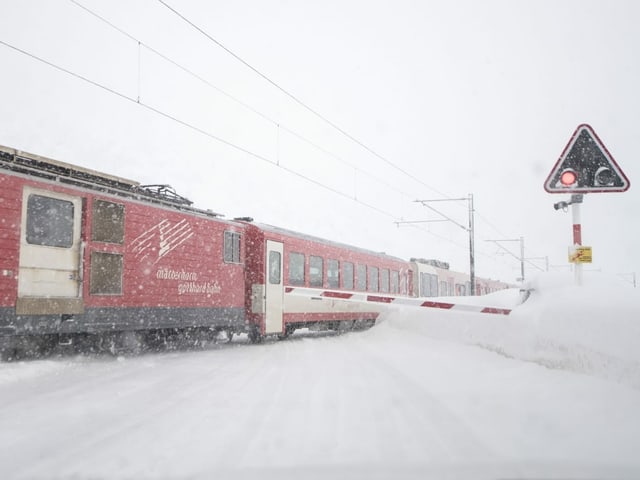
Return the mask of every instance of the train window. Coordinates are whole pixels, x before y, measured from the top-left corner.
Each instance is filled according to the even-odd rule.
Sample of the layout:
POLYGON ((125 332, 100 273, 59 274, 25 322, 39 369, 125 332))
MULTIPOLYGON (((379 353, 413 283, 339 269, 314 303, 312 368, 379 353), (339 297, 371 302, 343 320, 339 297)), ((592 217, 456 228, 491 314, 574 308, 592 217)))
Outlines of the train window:
POLYGON ((292 285, 304 285, 305 280, 304 271, 305 256, 301 253, 293 252, 289 254, 289 283, 292 285))
POLYGON ((369 267, 369 291, 376 292, 380 291, 379 290, 379 271, 377 267, 369 267))
POLYGON ((323 287, 323 258, 316 256, 310 256, 309 269, 309 278, 311 287, 323 287))
POLYGON ((380 274, 381 274, 380 279, 381 292, 387 293, 389 292, 390 284, 389 269, 381 269, 380 274))
POLYGON ((40 195, 33 194, 28 196, 27 207, 26 241, 30 244, 36 245, 67 248, 71 247, 73 243, 73 232, 74 206, 71 201, 63 200, 40 195))
POLYGON ((276 285, 281 283, 281 253, 276 251, 269 251, 269 257, 268 261, 269 266, 268 270, 269 274, 269 283, 276 285))
POLYGON ((332 259, 327 259, 327 282, 328 288, 339 288, 339 261, 332 259))
POLYGON ((455 291, 457 296, 465 296, 466 294, 466 289, 465 285, 461 284, 455 284, 455 291))
POLYGON ((438 279, 437 275, 433 274, 429 274, 430 280, 430 288, 431 296, 438 296, 438 279))
POLYGON ((391 271, 391 293, 398 294, 399 292, 399 272, 397 271, 391 271))
POLYGON ((224 261, 228 263, 241 263, 240 248, 240 234, 236 232, 226 231, 224 233, 224 261))
POLYGON ((448 285, 446 281, 441 281, 439 291, 440 289, 440 296, 448 296, 448 285))
POLYGON ((364 291, 366 290, 367 285, 366 266, 364 265, 358 264, 357 267, 357 290, 364 291))
POLYGON ((343 270, 343 288, 351 290, 354 288, 354 264, 350 262, 342 262, 343 270))
POLYGON ((438 280, 436 274, 424 273, 420 273, 420 296, 425 297, 432 297, 438 295, 438 280))
POLYGON ((420 276, 419 295, 421 297, 428 297, 430 292, 429 291, 430 284, 429 281, 429 274, 421 272, 419 275, 420 276))
POLYGON ((116 254, 94 251, 91 255, 90 293, 96 295, 121 295, 123 290, 122 286, 123 258, 121 254, 116 254))
POLYGON ((94 200, 93 205, 92 230, 91 236, 93 241, 119 244, 123 244, 124 240, 124 221, 125 207, 124 205, 102 200, 94 200))

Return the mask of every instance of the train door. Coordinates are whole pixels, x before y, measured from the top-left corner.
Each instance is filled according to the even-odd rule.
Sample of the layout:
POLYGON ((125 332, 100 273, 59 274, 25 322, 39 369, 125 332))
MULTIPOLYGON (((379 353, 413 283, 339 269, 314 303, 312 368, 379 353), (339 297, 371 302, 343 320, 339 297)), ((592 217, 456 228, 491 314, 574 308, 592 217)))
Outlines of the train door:
POLYGON ((408 293, 407 291, 408 296, 417 297, 418 295, 416 290, 414 286, 414 273, 411 269, 407 271, 407 285, 408 293))
POLYGON ((265 314, 265 334, 280 333, 283 331, 283 297, 284 293, 283 276, 283 243, 267 240, 266 245, 265 280, 265 301, 266 305, 265 314))
POLYGON ((16 308, 17 314, 71 314, 83 312, 81 281, 81 231, 82 199, 78 197, 25 187, 23 193, 19 260, 18 297, 16 308))

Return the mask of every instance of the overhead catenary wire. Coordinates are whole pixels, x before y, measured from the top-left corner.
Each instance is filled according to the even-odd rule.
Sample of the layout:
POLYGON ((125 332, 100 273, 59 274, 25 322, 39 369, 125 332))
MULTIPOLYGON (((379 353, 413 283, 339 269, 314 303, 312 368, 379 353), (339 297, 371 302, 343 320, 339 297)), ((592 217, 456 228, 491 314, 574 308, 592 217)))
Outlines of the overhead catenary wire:
MULTIPOLYGON (((276 129, 278 155, 280 144, 280 130, 285 132, 345 165, 408 198, 412 197, 404 191, 390 184, 385 180, 367 171, 360 168, 331 151, 283 124, 219 87, 207 79, 181 64, 167 55, 154 48, 94 11, 76 0, 69 0, 70 2, 120 33, 138 45, 138 99, 141 91, 140 80, 141 76, 140 65, 141 61, 140 56, 140 48, 143 47, 149 51, 182 71, 188 75, 198 80, 208 87, 212 89, 273 125, 276 129)), ((280 164, 277 159, 276 163, 280 164)))
MULTIPOLYGON (((276 126, 277 144, 275 165, 280 166, 280 130, 285 132, 325 154, 354 169, 354 171, 362 174, 378 182, 387 188, 394 191, 407 198, 413 198, 407 192, 392 185, 386 181, 352 164, 333 152, 273 119, 247 103, 232 95, 167 55, 154 48, 81 3, 76 0, 68 0, 73 4, 112 28, 131 40, 187 74, 198 80, 208 87, 218 92, 244 108, 276 126)), ((461 249, 466 249, 467 247, 443 235, 419 227, 419 229, 433 236, 451 244, 461 249)), ((397 221, 398 217, 385 211, 386 215, 397 221)), ((351 199, 361 203, 358 199, 354 188, 354 194, 351 199)), ((477 252, 481 255, 491 258, 489 253, 477 252)), ((419 181, 405 171, 401 171, 414 180, 419 181)), ((341 197, 351 198, 343 192, 340 192, 341 197)))
MULTIPOLYGON (((444 193, 431 185, 429 185, 417 177, 396 164, 354 136, 309 105, 290 92, 229 48, 197 24, 164 0, 156 0, 184 22, 190 26, 242 64, 282 93, 347 138, 352 141, 377 158, 383 161, 387 165, 428 189, 445 198, 451 198, 451 196, 444 193)), ((502 234, 496 226, 475 210, 479 218, 496 232, 502 234)))
POLYGON ((235 53, 183 14, 171 6, 164 0, 157 1, 164 6, 182 20, 244 65, 286 96, 343 135, 392 168, 411 178, 417 183, 443 197, 447 197, 447 195, 413 175, 384 156, 380 154, 371 147, 348 132, 288 91, 241 57, 235 53))
MULTIPOLYGON (((134 98, 89 78, 72 71, 4 41, 0 40, 0 44, 5 46, 59 71, 90 84, 120 98, 136 104, 154 113, 195 131, 228 146, 260 160, 267 162, 289 173, 345 198, 356 202, 368 208, 392 219, 399 220, 397 216, 380 208, 351 196, 310 177, 280 164, 266 157, 225 139, 164 111, 160 110, 141 100, 140 95, 140 87, 138 87, 138 97, 134 98)), ((111 26, 136 42, 138 48, 143 46, 167 61, 186 71, 184 67, 120 29, 115 24, 111 26)), ((424 229, 420 229, 433 236, 441 239, 461 249, 466 249, 466 247, 446 237, 424 229)), ((329 151, 300 135, 299 138, 314 146, 330 154, 329 151)), ((219 89, 204 78, 198 77, 213 88, 219 89)), ((88 11, 87 9, 74 0, 70 1, 88 11)), ((248 108, 255 110, 255 113, 260 114, 257 110, 252 109, 250 105, 244 104, 248 108)), ((479 253, 490 258, 493 256, 479 252, 479 253)), ((288 131, 293 135, 299 135, 295 132, 288 131)), ((194 72, 189 73, 196 76, 194 72)), ((139 73, 139 82, 141 74, 139 73)))
MULTIPOLYGON (((361 205, 391 219, 398 220, 397 216, 376 206, 358 199, 353 198, 347 194, 290 168, 284 166, 266 157, 220 137, 175 116, 156 108, 151 105, 116 90, 89 78, 54 63, 43 58, 0 39, 0 44, 8 48, 46 65, 60 72, 64 73, 129 102, 137 105, 145 109, 174 122, 259 160, 270 164, 317 186, 361 205)), ((440 236, 427 231, 428 233, 446 240, 446 237, 440 236)))
MULTIPOLYGON (((174 66, 189 75, 253 113, 276 126, 277 143, 276 162, 280 166, 280 131, 284 131, 343 164, 368 177, 407 198, 413 198, 407 192, 392 185, 367 171, 361 169, 334 153, 299 133, 289 128, 233 95, 220 88, 207 79, 142 41, 96 12, 87 7, 76 0, 68 0, 73 4, 77 6, 139 45, 143 47, 174 66)), ((364 144, 321 114, 300 100, 236 54, 164 1, 159 0, 159 2, 193 28, 273 86, 345 136, 414 181, 434 191, 445 198, 452 198, 423 182, 419 179, 380 155, 371 148, 364 144)), ((476 215, 496 232, 503 236, 502 232, 484 217, 476 208, 476 215)), ((432 235, 455 244, 456 243, 447 238, 429 231, 432 235)), ((354 189, 353 199, 358 199, 354 189)), ((138 64, 140 70, 140 49, 138 64)))
MULTIPOLYGON (((107 93, 134 104, 162 117, 185 127, 259 160, 266 162, 291 174, 342 197, 355 202, 393 220, 401 220, 401 218, 376 206, 351 196, 303 174, 280 164, 266 157, 216 135, 177 117, 152 106, 141 99, 132 97, 105 85, 25 50, 0 39, 0 44, 8 48, 78 80, 85 82, 107 93)), ((423 231, 430 235, 447 242, 465 251, 467 247, 444 236, 416 226, 415 228, 423 231)), ((479 252, 483 256, 493 259, 491 255, 479 252)))

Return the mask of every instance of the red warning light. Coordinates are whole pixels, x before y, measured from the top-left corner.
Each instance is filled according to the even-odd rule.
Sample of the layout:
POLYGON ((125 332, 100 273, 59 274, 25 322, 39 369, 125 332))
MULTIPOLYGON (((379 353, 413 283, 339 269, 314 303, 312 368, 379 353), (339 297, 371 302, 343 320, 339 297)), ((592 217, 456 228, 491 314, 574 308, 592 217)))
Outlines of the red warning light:
POLYGON ((566 169, 568 170, 563 171, 560 177, 560 183, 564 186, 568 187, 574 185, 577 181, 577 174, 574 170, 570 169, 566 169))

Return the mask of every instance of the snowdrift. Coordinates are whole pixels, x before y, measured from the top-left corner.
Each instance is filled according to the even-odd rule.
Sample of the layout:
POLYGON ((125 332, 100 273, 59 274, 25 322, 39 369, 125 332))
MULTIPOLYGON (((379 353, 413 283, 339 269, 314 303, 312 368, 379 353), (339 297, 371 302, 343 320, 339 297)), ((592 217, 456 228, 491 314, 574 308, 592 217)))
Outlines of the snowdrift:
MULTIPOLYGON (((518 305, 520 294, 516 288, 466 300, 486 305, 514 309, 509 316, 439 311, 406 307, 393 307, 380 316, 380 327, 409 330, 413 333, 437 339, 469 344, 493 351, 504 356, 537 363, 546 367, 569 370, 612 380, 640 390, 640 292, 616 277, 608 277, 594 271, 585 276, 584 286, 575 286, 572 274, 542 274, 526 286, 532 293, 525 303, 518 305)), ((456 302, 464 301, 457 297, 456 302)))

